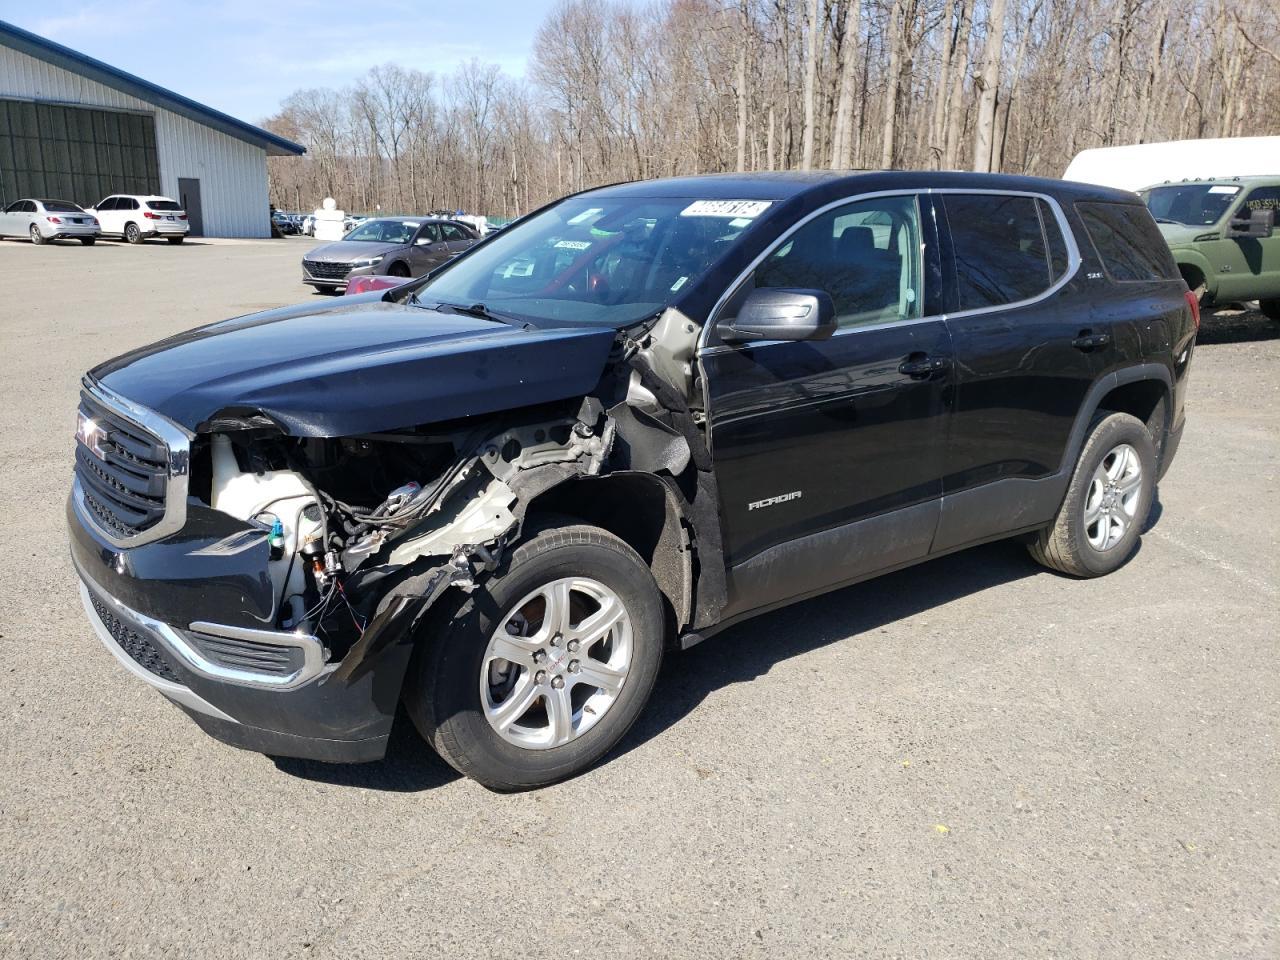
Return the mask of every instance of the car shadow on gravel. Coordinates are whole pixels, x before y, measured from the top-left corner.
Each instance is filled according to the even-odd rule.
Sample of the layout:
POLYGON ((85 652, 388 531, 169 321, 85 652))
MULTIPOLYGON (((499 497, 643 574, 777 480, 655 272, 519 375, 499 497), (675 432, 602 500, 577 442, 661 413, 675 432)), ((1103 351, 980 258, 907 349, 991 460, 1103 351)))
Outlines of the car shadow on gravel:
POLYGON ((789 606, 728 629, 687 651, 668 654, 649 705, 613 755, 615 759, 665 731, 693 712, 711 692, 732 684, 754 680, 769 672, 777 664, 834 642, 859 643, 859 638, 889 624, 930 610, 950 601, 1048 571, 1034 563, 1023 544, 1010 539, 966 550, 789 606))
POLYGON ((418 792, 437 788, 458 779, 460 775, 445 763, 418 734, 410 719, 401 707, 394 723, 385 758, 377 762, 358 764, 334 764, 317 761, 277 757, 271 758, 281 772, 303 779, 334 785, 392 792, 418 792))
MULTIPOLYGON (((622 743, 601 762, 610 763, 682 721, 713 691, 732 684, 758 679, 779 663, 835 642, 856 642, 861 635, 960 598, 1032 576, 1059 576, 1068 583, 1072 578, 1046 570, 1032 560, 1022 542, 1006 540, 963 551, 788 606, 725 630, 690 650, 669 652, 649 703, 622 743)), ((289 758, 272 758, 278 769, 292 776, 328 784, 394 792, 420 792, 445 785, 461 777, 420 738, 402 707, 398 712, 384 760, 365 764, 334 764, 289 758)), ((1158 524, 1162 511, 1158 490, 1143 533, 1158 524)), ((1128 562, 1133 562, 1142 546, 1141 541, 1128 562)))
POLYGON ((1273 321, 1257 310, 1224 309, 1217 311, 1205 311, 1196 341, 1198 345, 1212 345, 1257 342, 1280 339, 1280 322, 1273 321))

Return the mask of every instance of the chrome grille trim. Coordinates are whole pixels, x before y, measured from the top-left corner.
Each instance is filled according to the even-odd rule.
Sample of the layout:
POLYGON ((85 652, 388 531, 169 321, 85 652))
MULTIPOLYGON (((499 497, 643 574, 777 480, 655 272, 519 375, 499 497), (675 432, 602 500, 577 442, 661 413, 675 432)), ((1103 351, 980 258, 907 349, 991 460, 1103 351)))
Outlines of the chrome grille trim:
MULTIPOLYGON (((115 547, 131 547, 161 539, 181 529, 185 525, 189 477, 190 447, 194 435, 172 421, 119 395, 86 375, 82 381, 82 389, 96 403, 113 415, 130 423, 159 440, 165 448, 166 478, 163 515, 157 521, 143 529, 133 530, 125 525, 113 529, 99 512, 86 503, 86 492, 77 475, 73 485, 73 497, 82 521, 89 523, 100 536, 115 547)), ((77 442, 77 460, 84 445, 77 442)), ((95 456, 86 452, 84 456, 95 456)))

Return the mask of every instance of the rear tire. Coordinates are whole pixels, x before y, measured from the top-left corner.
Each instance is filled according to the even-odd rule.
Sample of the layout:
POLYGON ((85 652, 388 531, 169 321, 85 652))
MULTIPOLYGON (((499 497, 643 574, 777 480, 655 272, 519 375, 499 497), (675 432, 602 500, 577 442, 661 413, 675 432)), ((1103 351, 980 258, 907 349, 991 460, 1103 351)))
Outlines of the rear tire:
POLYGON ((143 239, 140 231, 137 225, 133 223, 126 224, 124 232, 124 239, 131 244, 140 244, 143 239))
POLYGON ((41 245, 47 242, 36 225, 32 224, 30 227, 29 231, 31 243, 35 245, 41 245))
POLYGON ((185 238, 186 237, 178 236, 176 237, 170 237, 166 238, 170 244, 182 244, 185 238))
POLYGON ((1259 300, 1260 311, 1268 318, 1274 321, 1280 322, 1280 299, 1259 300))
POLYGON ((1145 424, 1129 414, 1100 412, 1083 447, 1065 497, 1053 524, 1041 532, 1029 547, 1032 556, 1044 566, 1075 577, 1088 578, 1104 575, 1120 567, 1131 556, 1150 511, 1156 482, 1157 462, 1154 442, 1145 424))
POLYGON ((661 598, 650 569, 628 544, 600 528, 575 524, 541 530, 511 552, 490 580, 436 613, 436 628, 417 652, 407 680, 405 703, 416 728, 451 766, 492 790, 511 791, 546 786, 585 771, 612 749, 631 726, 649 698, 663 654, 665 622, 661 598), (593 626, 591 620, 598 614, 608 627, 593 626))
POLYGON ((92 246, 96 243, 96 238, 90 237, 83 237, 79 238, 82 245, 88 246, 92 246))

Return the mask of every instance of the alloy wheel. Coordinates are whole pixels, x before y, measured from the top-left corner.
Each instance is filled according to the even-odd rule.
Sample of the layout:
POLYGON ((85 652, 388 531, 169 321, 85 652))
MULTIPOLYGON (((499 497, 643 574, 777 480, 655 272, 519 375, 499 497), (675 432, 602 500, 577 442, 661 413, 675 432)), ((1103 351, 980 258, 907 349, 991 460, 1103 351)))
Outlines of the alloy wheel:
POLYGON ((1087 539, 1094 550, 1105 551, 1114 548, 1131 528, 1138 514, 1142 491, 1142 465, 1137 451, 1128 443, 1118 445, 1108 452, 1095 470, 1085 499, 1083 520, 1087 539))
POLYGON ((508 611, 489 641, 481 664, 480 691, 484 714, 490 725, 503 739, 521 748, 541 750, 561 746, 583 736, 614 706, 630 670, 633 648, 633 626, 624 604, 614 591, 594 579, 570 576, 552 581, 529 593, 508 611))

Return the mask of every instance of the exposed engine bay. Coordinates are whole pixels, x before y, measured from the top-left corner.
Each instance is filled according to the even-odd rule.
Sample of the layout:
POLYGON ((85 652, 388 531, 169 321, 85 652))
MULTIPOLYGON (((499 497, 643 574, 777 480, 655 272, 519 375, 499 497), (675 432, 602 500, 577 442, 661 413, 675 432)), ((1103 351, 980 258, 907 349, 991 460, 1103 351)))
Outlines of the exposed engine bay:
MULTIPOLYGON (((323 641, 329 662, 341 661, 375 625, 401 583, 426 607, 450 586, 470 591, 479 576, 494 570, 519 536, 526 511, 537 497, 572 480, 634 470, 668 477, 675 498, 686 506, 695 501, 714 526, 716 509, 698 475, 711 467, 684 397, 692 385, 693 325, 676 311, 669 311, 642 341, 627 340, 593 396, 479 417, 348 437, 292 436, 262 415, 224 415, 208 422, 192 451, 192 495, 259 530, 269 546, 268 572, 275 601, 272 628, 307 633, 323 641), (662 328, 677 324, 683 337, 662 328)), ((662 535, 671 543, 689 544, 697 538, 679 532, 679 522, 671 519, 662 535)), ((664 572, 688 597, 692 572, 664 572)))

